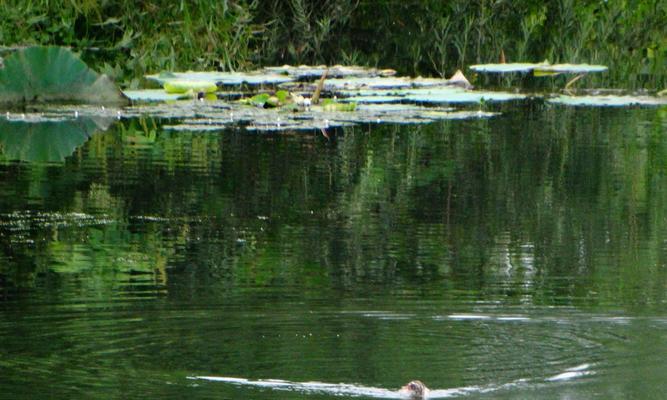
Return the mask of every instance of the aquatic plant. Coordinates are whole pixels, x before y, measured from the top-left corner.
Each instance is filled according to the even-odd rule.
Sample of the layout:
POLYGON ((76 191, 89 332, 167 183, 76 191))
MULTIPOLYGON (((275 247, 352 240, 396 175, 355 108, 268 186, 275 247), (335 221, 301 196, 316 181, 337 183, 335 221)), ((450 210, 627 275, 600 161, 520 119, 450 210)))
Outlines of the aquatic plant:
POLYGON ((60 47, 47 47, 35 46, 14 51, 4 60, 4 64, 0 70, 0 106, 5 108, 20 107, 30 104, 57 102, 71 102, 118 105, 125 105, 129 103, 127 99, 106 75, 100 75, 91 69, 68 49, 60 47))

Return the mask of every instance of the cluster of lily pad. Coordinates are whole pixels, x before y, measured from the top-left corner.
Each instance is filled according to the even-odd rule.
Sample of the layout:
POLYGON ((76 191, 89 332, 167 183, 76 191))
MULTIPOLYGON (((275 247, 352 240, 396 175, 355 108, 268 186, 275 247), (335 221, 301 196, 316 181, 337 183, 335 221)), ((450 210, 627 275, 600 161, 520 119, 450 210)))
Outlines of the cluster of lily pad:
MULTIPOLYGON (((483 110, 478 104, 521 100, 538 96, 512 92, 475 90, 459 70, 451 79, 398 77, 394 71, 352 66, 286 66, 270 67, 248 72, 173 72, 149 75, 148 79, 157 82, 163 89, 125 91, 128 97, 137 102, 160 102, 180 99, 199 100, 212 99, 217 101, 213 105, 196 107, 189 105, 165 108, 161 106, 150 112, 184 118, 185 123, 172 129, 216 129, 222 126, 236 126, 251 130, 309 129, 371 122, 420 123, 443 119, 488 117, 495 114, 483 110), (461 106, 474 105, 457 111, 451 105, 461 106)), ((515 63, 474 65, 469 68, 477 73, 531 73, 536 76, 551 76, 561 74, 583 74, 607 71, 607 66, 582 64, 553 64, 543 63, 515 63)), ((548 95, 544 96, 549 103, 567 105, 617 106, 626 105, 656 105, 667 104, 667 99, 658 96, 600 95, 548 95)))
MULTIPOLYGON (((620 95, 616 93, 586 93, 578 96, 557 94, 531 95, 515 92, 475 90, 459 70, 451 79, 398 77, 394 70, 347 66, 287 66, 270 67, 248 72, 168 72, 145 76, 148 80, 156 82, 159 88, 121 91, 103 75, 98 75, 67 48, 38 46, 14 50, 0 63, 0 108, 6 108, 6 121, 37 122, 47 120, 75 119, 82 114, 123 117, 148 114, 181 120, 180 129, 217 129, 229 127, 258 130, 309 129, 364 123, 421 123, 454 118, 484 118, 495 114, 483 110, 482 103, 516 101, 532 97, 542 97, 551 103, 572 106, 620 106, 635 105, 650 106, 667 104, 664 91, 655 95, 620 95), (29 113, 25 108, 54 103, 61 105, 55 110, 29 113), (62 107, 62 103, 76 103, 69 108, 62 107)), ((474 65, 469 69, 478 73, 530 73, 537 76, 549 76, 557 74, 581 74, 606 71, 607 66, 580 64, 552 64, 544 63, 511 63, 474 65)))
POLYGON ((145 112, 148 106, 150 114, 182 119, 181 124, 168 126, 173 129, 209 130, 235 126, 254 131, 325 128, 364 123, 427 123, 442 119, 485 118, 495 114, 479 110, 454 110, 449 105, 453 103, 478 103, 482 101, 504 101, 524 98, 524 95, 508 93, 472 91, 470 84, 460 72, 451 79, 398 77, 393 70, 343 66, 283 66, 242 73, 228 72, 189 72, 148 75, 148 79, 156 82, 164 88, 124 92, 128 97, 138 103, 137 108, 145 112))

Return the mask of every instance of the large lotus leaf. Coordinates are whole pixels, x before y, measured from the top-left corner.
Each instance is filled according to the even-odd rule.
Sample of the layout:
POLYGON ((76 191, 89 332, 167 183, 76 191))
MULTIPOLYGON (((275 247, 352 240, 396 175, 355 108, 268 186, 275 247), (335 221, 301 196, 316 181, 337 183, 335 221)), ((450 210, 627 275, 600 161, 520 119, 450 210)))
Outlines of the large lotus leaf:
POLYGON ((27 104, 58 102, 121 105, 129 102, 116 86, 104 75, 100 75, 91 69, 68 49, 60 47, 43 47, 37 46, 18 50, 10 54, 4 61, 4 66, 0 68, 0 106, 9 107, 27 104))
POLYGON ((26 121, 14 121, 1 118, 0 123, 0 160, 9 161, 14 160, 32 162, 62 162, 87 140, 98 128, 98 124, 91 118, 84 118, 56 120, 49 120, 36 122, 26 121))

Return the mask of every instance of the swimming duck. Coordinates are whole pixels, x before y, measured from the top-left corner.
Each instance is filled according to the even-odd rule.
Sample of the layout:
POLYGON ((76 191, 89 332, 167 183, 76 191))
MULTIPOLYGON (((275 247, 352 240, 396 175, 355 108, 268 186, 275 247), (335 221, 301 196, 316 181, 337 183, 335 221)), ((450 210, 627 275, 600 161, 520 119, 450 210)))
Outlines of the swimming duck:
POLYGON ((428 396, 429 390, 420 380, 415 380, 410 382, 401 388, 400 392, 408 395, 410 399, 419 400, 424 399, 428 396))

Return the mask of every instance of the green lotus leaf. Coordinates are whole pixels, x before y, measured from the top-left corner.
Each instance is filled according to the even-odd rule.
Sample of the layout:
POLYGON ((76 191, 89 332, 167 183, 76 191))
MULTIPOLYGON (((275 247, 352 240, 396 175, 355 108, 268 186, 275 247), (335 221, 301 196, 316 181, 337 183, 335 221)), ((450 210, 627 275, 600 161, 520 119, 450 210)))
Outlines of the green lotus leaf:
POLYGON ((4 59, 4 66, 0 68, 0 107, 7 108, 19 107, 28 104, 53 103, 57 102, 66 103, 82 103, 116 105, 126 105, 129 101, 107 76, 98 74, 90 68, 67 48, 34 46, 17 50, 4 59))

